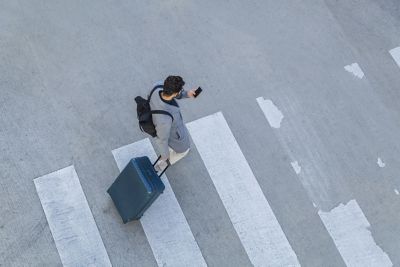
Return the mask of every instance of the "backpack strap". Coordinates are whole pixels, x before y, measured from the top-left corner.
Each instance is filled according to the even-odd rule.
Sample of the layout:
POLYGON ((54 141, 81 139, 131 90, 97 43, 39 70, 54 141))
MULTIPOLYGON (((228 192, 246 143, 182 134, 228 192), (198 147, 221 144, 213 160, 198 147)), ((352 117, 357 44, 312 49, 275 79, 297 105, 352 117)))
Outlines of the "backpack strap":
POLYGON ((151 110, 150 113, 153 114, 162 114, 167 115, 171 117, 172 121, 174 121, 174 119, 172 115, 168 112, 163 110, 151 110))
MULTIPOLYGON (((174 119, 172 115, 168 112, 163 110, 151 110, 150 113, 153 114, 162 114, 167 115, 171 117, 172 121, 174 121, 174 119)), ((152 95, 156 89, 163 88, 163 85, 158 85, 156 86, 152 89, 148 98, 148 100, 149 102, 152 95)))
POLYGON ((148 100, 149 102, 152 95, 156 89, 163 88, 163 85, 158 85, 154 87, 151 91, 149 97, 148 95, 148 100))

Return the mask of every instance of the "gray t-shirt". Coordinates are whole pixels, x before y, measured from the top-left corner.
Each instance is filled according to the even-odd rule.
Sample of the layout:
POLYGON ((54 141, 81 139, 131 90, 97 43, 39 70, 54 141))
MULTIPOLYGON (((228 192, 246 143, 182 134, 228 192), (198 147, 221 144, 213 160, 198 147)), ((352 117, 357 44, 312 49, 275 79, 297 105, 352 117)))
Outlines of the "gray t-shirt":
MULTIPOLYGON (((157 146, 162 157, 169 158, 169 150, 168 146, 178 153, 184 152, 190 148, 190 142, 189 133, 183 121, 179 106, 175 100, 169 101, 162 100, 160 93, 163 88, 159 88, 154 91, 150 100, 150 104, 151 110, 164 110, 170 113, 174 118, 173 123, 170 116, 162 114, 153 114, 152 117, 157 132, 157 136, 155 139, 157 146)), ((187 92, 183 90, 181 97, 175 99, 188 98, 187 92)), ((159 85, 163 85, 162 81, 155 84, 154 86, 159 85)))

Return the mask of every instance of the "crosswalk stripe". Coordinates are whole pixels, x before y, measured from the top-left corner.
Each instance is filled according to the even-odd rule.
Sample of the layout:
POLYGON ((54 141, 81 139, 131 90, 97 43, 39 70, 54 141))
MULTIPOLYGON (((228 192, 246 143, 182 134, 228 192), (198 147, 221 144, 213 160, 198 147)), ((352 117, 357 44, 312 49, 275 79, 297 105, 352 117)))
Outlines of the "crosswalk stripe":
POLYGON ((76 173, 74 166, 70 166, 65 168, 38 178, 34 179, 34 183, 44 211, 63 266, 111 266, 111 264, 97 227, 76 173))
POLYGON ((396 48, 390 50, 389 52, 399 67, 400 67, 400 47, 396 47, 396 48))
MULTIPOLYGON (((381 250, 381 248, 376 245, 368 229, 370 226, 362 211, 354 199, 344 206, 342 205, 329 212, 318 211, 320 217, 332 238, 338 250, 347 266, 392 266, 392 263, 386 253, 381 250)), ((265 116, 268 118, 269 115, 265 106, 266 104, 264 98, 260 97, 256 99, 265 116)), ((400 61, 400 49, 399 51, 399 63, 400 61)))
POLYGON ((296 255, 292 249, 272 210, 232 133, 222 113, 218 113, 208 116, 187 124, 187 126, 198 151, 205 165, 238 235, 251 262, 256 266, 300 266, 296 255))
POLYGON ((328 212, 319 211, 318 213, 320 217, 331 236, 347 266, 351 267, 372 266, 380 267, 393 266, 393 265, 387 254, 376 244, 369 229, 370 225, 358 204, 355 200, 351 200, 345 205, 341 204, 337 207, 328 212))
MULTIPOLYGON (((165 174, 161 178, 165 185, 165 190, 146 212, 145 212, 140 221, 157 262, 158 266, 206 266, 205 261, 191 231, 186 219, 165 174)), ((135 157, 148 156, 152 161, 156 161, 156 154, 148 138, 112 151, 120 172, 125 167, 129 160, 135 157)))

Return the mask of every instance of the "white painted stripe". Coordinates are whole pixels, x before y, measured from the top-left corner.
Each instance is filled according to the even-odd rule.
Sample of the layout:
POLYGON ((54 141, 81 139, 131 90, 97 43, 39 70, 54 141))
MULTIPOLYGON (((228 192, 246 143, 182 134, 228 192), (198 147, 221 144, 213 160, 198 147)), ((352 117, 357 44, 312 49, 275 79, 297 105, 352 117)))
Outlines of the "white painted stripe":
POLYGON ((300 174, 301 170, 301 167, 298 163, 298 161, 293 161, 295 162, 291 162, 292 167, 296 173, 296 174, 300 174))
POLYGON ((256 266, 300 266, 296 256, 289 243, 245 158, 221 112, 208 116, 193 122, 187 125, 193 139, 219 195, 224 205, 236 231, 248 255, 251 262, 256 266))
POLYGON ((361 79, 364 77, 364 74, 358 63, 353 63, 353 64, 345 66, 344 69, 349 72, 351 73, 358 78, 361 79))
POLYGON ((383 159, 379 158, 377 160, 377 165, 382 168, 383 168, 387 165, 381 160, 383 159))
POLYGON ((83 191, 80 184, 78 176, 73 165, 68 167, 33 180, 43 208, 63 266, 111 266, 111 264, 97 227, 83 191))
POLYGON ((358 204, 355 200, 351 200, 345 205, 341 204, 337 207, 328 212, 319 211, 318 213, 325 226, 330 234, 345 262, 348 267, 357 267, 374 266, 379 267, 392 266, 392 263, 388 256, 375 242, 369 229, 370 225, 358 204))
POLYGON ((263 97, 259 97, 258 96, 257 101, 259 105, 263 111, 267 120, 272 128, 280 128, 282 120, 284 117, 281 111, 276 107, 272 101, 268 99, 264 99, 263 97))
POLYGON ((399 67, 400 67, 400 47, 397 47, 393 49, 389 51, 389 52, 399 67))
MULTIPOLYGON (((165 190, 146 212, 145 212, 140 221, 148 240, 159 267, 160 266, 206 266, 205 261, 191 231, 186 219, 181 209, 167 178, 164 173, 162 180, 165 185, 165 190)), ((116 149, 112 151, 120 172, 125 167, 129 160, 135 157, 147 156, 154 162, 157 156, 148 138, 129 145, 116 149)))

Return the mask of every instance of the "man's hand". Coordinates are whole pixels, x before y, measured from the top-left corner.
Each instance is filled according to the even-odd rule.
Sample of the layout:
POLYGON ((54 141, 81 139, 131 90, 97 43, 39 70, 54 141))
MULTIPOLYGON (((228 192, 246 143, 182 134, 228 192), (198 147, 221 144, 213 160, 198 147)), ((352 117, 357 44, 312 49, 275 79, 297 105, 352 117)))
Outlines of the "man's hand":
POLYGON ((169 163, 168 158, 163 158, 163 157, 156 163, 155 168, 155 169, 158 173, 159 172, 163 170, 167 167, 169 163))
POLYGON ((188 92, 188 96, 191 98, 195 98, 195 94, 196 88, 194 88, 189 91, 188 92))

